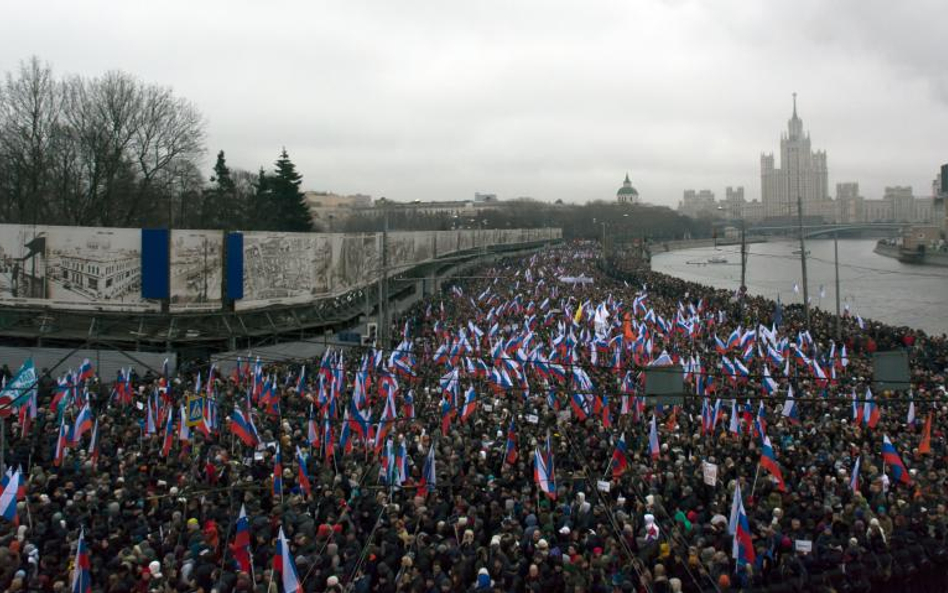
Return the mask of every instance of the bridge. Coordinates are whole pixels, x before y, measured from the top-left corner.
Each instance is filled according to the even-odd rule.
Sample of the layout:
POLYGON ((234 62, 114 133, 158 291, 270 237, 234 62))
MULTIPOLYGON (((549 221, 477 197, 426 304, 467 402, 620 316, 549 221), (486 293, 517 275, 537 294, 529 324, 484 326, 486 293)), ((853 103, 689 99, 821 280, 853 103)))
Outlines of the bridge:
POLYGON ((873 236, 877 236, 881 234, 888 236, 900 234, 901 230, 911 225, 909 223, 856 223, 852 224, 835 224, 817 228, 804 229, 804 238, 830 238, 836 235, 842 237, 851 237, 857 234, 863 236, 869 234, 873 236))
MULTIPOLYGON (((805 239, 831 238, 835 235, 841 238, 865 237, 878 238, 899 235, 904 228, 911 226, 908 222, 886 223, 820 223, 812 221, 804 221, 802 228, 805 239)), ((799 236, 801 225, 789 222, 785 224, 773 224, 748 226, 746 230, 747 240, 783 235, 795 238, 799 236)))

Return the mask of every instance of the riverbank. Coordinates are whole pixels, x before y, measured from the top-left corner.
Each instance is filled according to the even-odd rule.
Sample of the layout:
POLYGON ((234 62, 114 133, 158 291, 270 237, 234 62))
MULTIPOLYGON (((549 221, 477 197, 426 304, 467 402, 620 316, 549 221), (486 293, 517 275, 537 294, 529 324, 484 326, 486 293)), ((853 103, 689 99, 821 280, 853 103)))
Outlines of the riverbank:
POLYGON ((887 243, 883 241, 879 241, 873 250, 876 254, 895 259, 902 263, 909 264, 925 265, 941 267, 948 267, 948 253, 925 252, 921 252, 906 250, 898 246, 887 243))
MULTIPOLYGON (((922 268, 874 254, 875 240, 839 240, 840 310, 849 310, 851 314, 893 325, 914 327, 935 335, 948 332, 948 318, 943 314, 948 308, 948 269, 934 267, 922 268)), ((786 305, 803 303, 800 259, 797 241, 771 241, 750 246, 745 280, 750 294, 781 300, 786 305)), ((740 247, 732 246, 715 249, 709 247, 656 253, 652 260, 652 270, 717 288, 735 290, 741 284, 740 247), (727 264, 695 265, 688 262, 705 261, 712 256, 722 256, 729 260, 727 264)), ((811 253, 807 260, 809 287, 808 294, 814 307, 835 312, 834 244, 832 240, 809 240, 806 247, 811 253)))

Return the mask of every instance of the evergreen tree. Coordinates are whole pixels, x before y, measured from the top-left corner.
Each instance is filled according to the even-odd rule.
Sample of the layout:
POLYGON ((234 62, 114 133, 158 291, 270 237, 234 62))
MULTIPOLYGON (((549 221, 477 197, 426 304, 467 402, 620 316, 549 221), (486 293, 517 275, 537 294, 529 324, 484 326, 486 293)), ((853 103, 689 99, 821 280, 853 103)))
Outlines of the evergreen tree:
POLYGON ((312 219, 300 188, 302 177, 296 170, 295 165, 290 161, 285 147, 281 153, 280 157, 276 162, 274 175, 267 180, 270 192, 271 213, 275 219, 275 230, 299 232, 304 232, 312 230, 312 219))
POLYGON ((277 216, 274 210, 274 205, 272 201, 271 180, 266 174, 262 166, 254 183, 246 220, 244 226, 248 230, 277 230, 277 216))
POLYGON ((214 228, 235 229, 241 227, 244 217, 240 207, 235 183, 226 164, 225 154, 222 149, 217 156, 217 160, 213 168, 214 172, 210 179, 212 186, 204 190, 201 216, 202 228, 214 228))

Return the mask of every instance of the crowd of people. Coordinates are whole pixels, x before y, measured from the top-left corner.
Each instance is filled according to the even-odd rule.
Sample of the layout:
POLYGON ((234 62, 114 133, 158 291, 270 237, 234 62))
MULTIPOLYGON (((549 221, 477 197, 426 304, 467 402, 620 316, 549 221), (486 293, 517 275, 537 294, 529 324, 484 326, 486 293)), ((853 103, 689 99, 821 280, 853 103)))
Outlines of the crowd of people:
POLYGON ((63 370, 42 376, 33 408, 8 415, 5 490, 16 472, 15 516, 0 518, 0 586, 4 591, 183 592, 374 592, 509 591, 590 593, 704 591, 940 591, 948 589, 948 465, 946 459, 948 339, 846 317, 841 343, 834 343, 835 317, 814 309, 807 326, 803 310, 639 270, 620 277, 603 273, 596 245, 576 242, 492 265, 421 300, 390 326, 391 342, 370 347, 333 347, 319 360, 261 360, 253 354, 214 368, 202 364, 180 373, 138 368, 129 376, 56 379, 63 370), (873 393, 872 353, 896 349, 909 352, 912 389, 873 393), (684 397, 658 401, 647 395, 649 372, 668 364, 682 364, 684 397), (195 425, 191 407, 197 401, 201 418, 195 425))

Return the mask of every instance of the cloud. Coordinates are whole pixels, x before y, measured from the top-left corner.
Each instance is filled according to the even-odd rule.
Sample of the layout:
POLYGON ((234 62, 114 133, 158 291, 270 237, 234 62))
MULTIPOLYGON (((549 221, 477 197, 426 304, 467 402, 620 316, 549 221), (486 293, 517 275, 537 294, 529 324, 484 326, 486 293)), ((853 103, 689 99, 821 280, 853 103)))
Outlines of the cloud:
POLYGON ((166 85, 196 102, 209 120, 209 155, 224 148, 232 165, 250 169, 270 165, 285 144, 309 188, 385 195, 399 199, 464 199, 479 191, 493 191, 504 197, 531 195, 545 200, 611 198, 627 170, 645 199, 673 206, 686 188, 709 188, 723 195, 725 185, 743 185, 751 198, 759 194, 759 153, 776 151, 790 111, 790 92, 799 92, 801 115, 816 147, 829 151, 830 182, 858 180, 868 198, 880 195, 885 184, 911 184, 922 195, 943 160, 948 76, 939 26, 948 20, 948 7, 934 1, 904 6, 874 2, 631 1, 595 0, 583 3, 487 0, 463 4, 411 0, 396 3, 376 2, 325 3, 169 2, 159 8, 119 2, 44 2, 0 20, 0 69, 9 70, 32 53, 50 61, 58 72, 94 75, 116 67, 166 85))

